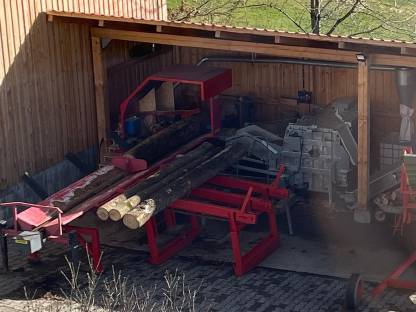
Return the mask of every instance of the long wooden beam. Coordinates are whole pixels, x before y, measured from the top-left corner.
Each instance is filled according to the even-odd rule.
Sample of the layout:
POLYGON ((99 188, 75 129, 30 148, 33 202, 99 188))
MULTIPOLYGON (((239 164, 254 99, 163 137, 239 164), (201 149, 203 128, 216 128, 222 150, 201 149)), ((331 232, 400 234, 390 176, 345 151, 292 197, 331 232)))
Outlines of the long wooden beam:
POLYGON ((358 192, 357 196, 358 204, 358 215, 365 216, 363 215, 368 215, 368 209, 367 207, 369 199, 369 171, 370 139, 370 112, 369 81, 369 60, 358 61, 358 192))
POLYGON ((296 58, 302 58, 319 60, 336 61, 348 63, 356 63, 356 53, 351 51, 336 50, 317 48, 290 46, 240 41, 236 41, 213 38, 193 37, 187 36, 156 33, 151 33, 136 31, 132 31, 104 28, 92 28, 91 31, 93 36, 97 37, 122 40, 162 44, 189 47, 202 48, 231 51, 264 54, 281 57, 296 58))
MULTIPOLYGON (((349 63, 357 63, 356 51, 351 51, 332 49, 317 48, 261 43, 242 41, 227 40, 216 38, 209 38, 146 32, 93 27, 91 30, 93 35, 97 37, 122 40, 152 43, 190 47, 242 52, 255 53, 281 57, 310 59, 349 63)), ((406 67, 416 67, 416 57, 399 55, 376 54, 372 54, 372 65, 406 67)))
POLYGON ((91 41, 92 56, 94 77, 95 95, 96 111, 97 121, 98 149, 101 160, 104 154, 106 145, 107 134, 109 118, 109 112, 107 102, 106 89, 106 73, 103 55, 101 45, 101 38, 92 35, 91 41))
POLYGON ((400 48, 405 47, 415 49, 416 45, 412 42, 407 42, 388 40, 379 40, 364 38, 357 38, 345 36, 334 36, 298 33, 268 29, 262 29, 246 27, 238 27, 219 25, 212 25, 177 21, 149 20, 128 18, 111 16, 95 15, 90 14, 55 11, 48 11, 48 16, 62 17, 90 21, 101 21, 140 25, 154 25, 157 27, 162 27, 184 29, 190 29, 216 32, 220 32, 244 34, 263 36, 270 36, 274 37, 279 36, 282 38, 288 38, 296 40, 311 40, 316 42, 333 43, 341 43, 364 44, 370 47, 374 46, 383 48, 388 47, 400 48))

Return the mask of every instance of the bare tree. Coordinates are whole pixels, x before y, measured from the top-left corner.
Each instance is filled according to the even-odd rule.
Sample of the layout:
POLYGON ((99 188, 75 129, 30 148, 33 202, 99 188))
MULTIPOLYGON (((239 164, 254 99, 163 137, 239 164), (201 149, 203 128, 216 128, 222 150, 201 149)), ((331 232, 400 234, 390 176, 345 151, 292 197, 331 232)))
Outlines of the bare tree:
MULTIPOLYGON (((207 22, 212 23, 232 23, 232 21, 240 20, 257 9, 259 14, 266 11, 278 13, 278 18, 287 21, 286 26, 297 31, 331 35, 335 34, 350 35, 375 34, 382 37, 399 38, 410 40, 416 40, 416 7, 413 0, 181 0, 178 6, 170 8, 170 18, 174 20, 207 22)), ((253 25, 247 16, 246 24, 258 27, 265 27, 265 23, 271 23, 266 19, 253 25)))

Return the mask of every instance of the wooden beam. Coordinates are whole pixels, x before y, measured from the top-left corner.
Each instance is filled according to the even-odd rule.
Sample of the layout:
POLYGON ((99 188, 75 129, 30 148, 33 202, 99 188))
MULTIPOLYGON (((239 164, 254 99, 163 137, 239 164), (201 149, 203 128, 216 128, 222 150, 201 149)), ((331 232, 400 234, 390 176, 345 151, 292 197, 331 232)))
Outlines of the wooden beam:
POLYGON ((92 35, 91 40, 92 56, 94 77, 95 95, 96 110, 97 122, 97 126, 98 144, 100 155, 102 161, 106 149, 107 134, 109 119, 109 113, 107 104, 106 87, 106 73, 104 59, 101 46, 101 39, 92 35))
POLYGON ((416 66, 416 57, 404 55, 400 55, 380 54, 372 54, 372 64, 375 65, 389 66, 400 67, 410 67, 415 68, 416 66))
MULTIPOLYGON (((344 50, 306 47, 260 43, 243 41, 235 41, 223 39, 219 39, 178 35, 123 30, 104 28, 92 28, 92 34, 97 37, 101 37, 121 40, 154 43, 169 45, 233 51, 263 54, 281 57, 296 58, 300 58, 348 63, 356 63, 356 52, 344 50)), ((400 55, 372 54, 372 65, 404 67, 416 67, 416 57, 400 55)))
POLYGON ((329 42, 341 42, 357 44, 361 44, 378 47, 403 47, 415 48, 415 44, 412 42, 397 42, 385 40, 378 40, 357 38, 353 38, 345 36, 332 36, 286 32, 282 31, 262 29, 232 27, 230 26, 210 25, 172 21, 161 21, 137 19, 128 19, 121 17, 93 15, 91 14, 77 13, 57 11, 49 11, 48 14, 58 17, 65 17, 83 20, 91 20, 104 19, 107 21, 141 25, 160 25, 169 28, 179 28, 203 30, 214 31, 218 30, 233 33, 240 33, 267 36, 281 36, 282 38, 305 39, 316 41, 329 42))
POLYGON ((305 47, 301 47, 280 45, 239 41, 235 41, 220 39, 187 36, 144 32, 102 28, 92 28, 92 36, 101 37, 121 40, 143 42, 154 43, 169 45, 191 47, 213 49, 229 51, 234 51, 264 54, 283 57, 302 58, 343 62, 352 63, 356 62, 355 52, 305 47))
POLYGON ((370 144, 370 121, 369 76, 369 60, 367 60, 358 62, 358 192, 357 196, 358 204, 358 209, 362 211, 367 211, 367 207, 369 199, 369 154, 370 144))

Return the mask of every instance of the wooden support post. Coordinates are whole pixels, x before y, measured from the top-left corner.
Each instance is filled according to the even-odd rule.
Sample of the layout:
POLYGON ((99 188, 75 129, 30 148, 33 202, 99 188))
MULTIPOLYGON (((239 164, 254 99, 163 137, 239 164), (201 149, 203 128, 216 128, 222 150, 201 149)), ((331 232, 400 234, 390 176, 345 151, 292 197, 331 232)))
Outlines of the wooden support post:
POLYGON ((358 61, 358 190, 357 197, 358 205, 354 215, 354 217, 357 222, 366 223, 370 222, 370 214, 367 206, 369 201, 369 172, 370 126, 369 80, 369 66, 370 61, 366 56, 364 59, 358 61))
POLYGON ((93 36, 91 37, 93 69, 94 75, 95 97, 96 108, 97 124, 98 147, 99 151, 100 159, 102 162, 104 154, 106 150, 107 132, 108 128, 109 114, 107 105, 106 86, 106 72, 104 60, 102 52, 101 43, 101 39, 93 36))

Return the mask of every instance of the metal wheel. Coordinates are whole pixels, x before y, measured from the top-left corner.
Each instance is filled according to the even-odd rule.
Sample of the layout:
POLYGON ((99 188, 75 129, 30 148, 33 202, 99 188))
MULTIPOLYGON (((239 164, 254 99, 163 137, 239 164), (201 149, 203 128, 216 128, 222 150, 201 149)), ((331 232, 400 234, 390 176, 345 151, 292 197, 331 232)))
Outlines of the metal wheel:
POLYGON ((360 274, 355 273, 351 275, 351 276, 347 283, 346 294, 346 305, 347 309, 353 310, 357 308, 359 305, 362 299, 364 291, 362 279, 360 274))
POLYGON ((386 213, 383 211, 378 209, 378 210, 375 211, 374 216, 376 221, 380 222, 384 222, 386 219, 386 213))

